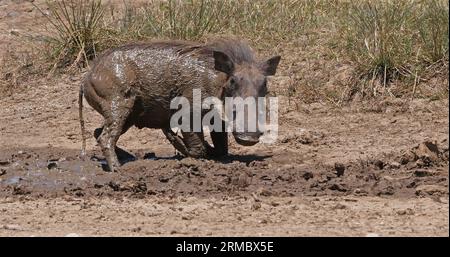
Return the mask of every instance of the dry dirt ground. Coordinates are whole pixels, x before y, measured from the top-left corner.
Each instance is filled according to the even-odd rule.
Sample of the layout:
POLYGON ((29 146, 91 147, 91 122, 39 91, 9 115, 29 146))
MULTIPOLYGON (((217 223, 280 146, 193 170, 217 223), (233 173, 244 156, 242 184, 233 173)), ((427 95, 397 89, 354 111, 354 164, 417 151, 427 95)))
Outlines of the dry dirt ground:
MULTIPOLYGON (((57 75, 53 78, 35 80, 24 83, 10 96, 2 97, 0 103, 0 236, 62 236, 67 235, 98 236, 197 236, 236 236, 240 235, 299 236, 449 236, 448 159, 449 122, 448 111, 448 100, 388 100, 375 102, 360 102, 341 108, 319 103, 295 105, 280 95, 279 134, 277 144, 246 147, 238 146, 231 137, 230 157, 220 160, 199 160, 179 157, 160 131, 132 128, 119 140, 119 146, 131 153, 136 160, 123 155, 125 163, 120 173, 104 172, 102 156, 91 133, 101 122, 101 118, 90 106, 85 107, 86 124, 91 134, 88 143, 88 160, 82 161, 79 157, 81 142, 77 105, 78 89, 82 75, 57 75)), ((25 30, 32 24, 37 14, 23 1, 0 1, 0 37, 2 53, 14 47, 18 40, 12 40, 11 30, 25 30)), ((286 82, 281 64, 281 73, 270 80, 271 91, 282 92, 286 82)))

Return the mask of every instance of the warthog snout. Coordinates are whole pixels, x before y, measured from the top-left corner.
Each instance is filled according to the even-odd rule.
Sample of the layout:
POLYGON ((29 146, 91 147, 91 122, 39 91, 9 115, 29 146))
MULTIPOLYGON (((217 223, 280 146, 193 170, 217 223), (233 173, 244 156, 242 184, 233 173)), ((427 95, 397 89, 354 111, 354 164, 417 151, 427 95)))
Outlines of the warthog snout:
POLYGON ((233 132, 233 135, 237 143, 244 146, 251 146, 257 144, 259 141, 259 139, 263 133, 261 132, 233 132))

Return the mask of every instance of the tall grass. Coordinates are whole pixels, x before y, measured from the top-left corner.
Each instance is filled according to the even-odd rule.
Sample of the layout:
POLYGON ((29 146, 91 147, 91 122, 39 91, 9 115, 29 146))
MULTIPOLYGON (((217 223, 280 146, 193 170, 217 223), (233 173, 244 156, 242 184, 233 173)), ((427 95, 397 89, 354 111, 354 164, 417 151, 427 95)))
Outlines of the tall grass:
POLYGON ((384 1, 363 1, 352 3, 345 10, 342 17, 339 21, 341 38, 344 43, 344 51, 350 59, 354 61, 360 73, 372 77, 378 77, 382 79, 384 84, 395 77, 404 76, 415 76, 429 63, 448 60, 448 0, 425 0, 421 1, 413 0, 386 0, 384 1))
POLYGON ((449 2, 441 0, 430 0, 422 2, 422 8, 420 12, 421 15, 417 18, 417 25, 420 35, 421 44, 424 52, 423 55, 424 60, 431 63, 448 58, 449 42, 449 2))
POLYGON ((48 14, 35 5, 35 6, 47 19, 53 30, 53 33, 46 37, 52 49, 50 56, 58 61, 56 64, 63 65, 85 62, 95 56, 97 47, 100 42, 102 27, 100 26, 104 13, 104 8, 100 0, 63 0, 57 1, 47 2, 48 14))
POLYGON ((153 38, 151 37, 178 39, 188 39, 193 40, 202 38, 206 35, 211 34, 223 33, 241 35, 254 38, 275 39, 282 40, 299 36, 305 27, 313 23, 316 19, 317 6, 326 1, 292 0, 226 0, 222 1, 216 0, 169 0, 165 1, 157 0, 152 0, 141 6, 135 7, 125 4, 124 11, 111 10, 112 15, 119 30, 126 38, 153 38))
POLYGON ((221 21, 222 13, 226 5, 226 1, 201 0, 191 0, 185 1, 169 0, 165 1, 154 0, 146 2, 143 6, 132 6, 130 3, 124 2, 124 8, 117 10, 113 6, 110 9, 112 20, 111 25, 113 27, 109 30, 115 36, 127 40, 158 37, 159 38, 188 39, 196 39, 201 38, 204 34, 217 33, 223 28, 223 24, 219 24, 221 21))
MULTIPOLYGON (((416 85, 435 74, 448 75, 449 11, 449 3, 445 0, 384 0, 376 1, 364 0, 358 1, 342 0, 150 0, 139 3, 127 0, 111 2, 96 0, 60 0, 47 2, 49 13, 42 12, 49 20, 51 31, 48 36, 52 59, 61 67, 73 64, 85 64, 100 51, 126 42, 158 38, 162 39, 205 40, 211 35, 224 34, 241 36, 254 42, 257 48, 266 49, 282 46, 297 48, 287 53, 295 53, 288 57, 290 61, 287 73, 294 77, 304 75, 305 83, 314 87, 314 92, 320 92, 328 77, 333 76, 329 66, 322 65, 324 61, 329 62, 331 56, 336 62, 349 61, 356 70, 355 79, 348 80, 382 84, 385 90, 392 81, 404 81, 415 90, 416 85), (313 78, 307 74, 317 74, 318 69, 323 79, 313 78), (301 52, 303 56, 295 56, 296 52, 301 52), (297 66, 296 61, 304 63, 297 66), (304 67, 300 71, 295 67, 304 67)), ((356 86, 343 85, 343 91, 356 86)), ((293 85, 300 84, 294 81, 293 85)))
POLYGON ((83 62, 90 59, 96 55, 97 51, 128 41, 157 38, 192 40, 197 40, 212 34, 229 34, 240 35, 250 39, 277 42, 293 39, 300 36, 307 26, 317 25, 318 13, 327 1, 295 0, 168 0, 150 0, 140 4, 124 0, 122 6, 108 5, 100 0, 61 0, 47 2, 49 14, 41 11, 49 21, 51 28, 55 33, 51 34, 48 38, 52 50, 51 57, 57 60, 60 65, 83 62))

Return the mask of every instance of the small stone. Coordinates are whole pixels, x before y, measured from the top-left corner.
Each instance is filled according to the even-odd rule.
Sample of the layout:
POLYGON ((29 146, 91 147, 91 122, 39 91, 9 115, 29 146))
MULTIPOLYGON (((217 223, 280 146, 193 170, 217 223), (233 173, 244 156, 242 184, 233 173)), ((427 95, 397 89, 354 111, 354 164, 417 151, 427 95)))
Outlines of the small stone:
POLYGON ((160 176, 158 180, 162 183, 166 183, 170 180, 169 179, 168 177, 161 176, 161 178, 160 176))
POLYGON ((52 169, 57 168, 58 164, 57 166, 57 162, 48 162, 47 167, 49 170, 52 169))
POLYGON ((369 233, 364 236, 368 237, 379 237, 379 234, 373 233, 369 233))
POLYGON ((302 176, 305 180, 308 180, 314 177, 313 173, 308 171, 307 171, 303 173, 302 176))
POLYGON ((282 166, 283 170, 289 170, 294 168, 294 166, 290 164, 285 164, 282 166))
POLYGON ((187 157, 188 158, 183 158, 180 162, 183 166, 188 167, 197 167, 197 160, 193 158, 187 157))
POLYGON ((115 191, 119 191, 120 189, 120 185, 117 183, 113 181, 110 181, 108 184, 109 187, 115 191))
POLYGON ((334 190, 342 192, 346 192, 347 190, 347 188, 345 187, 346 186, 341 184, 335 183, 333 184, 329 187, 330 190, 334 190))
POLYGON ((416 160, 417 160, 417 158, 416 154, 411 151, 407 151, 407 152, 403 154, 400 158, 400 163, 403 165, 405 165, 416 160))
POLYGON ((10 164, 10 162, 6 160, 7 161, 1 160, 0 161, 0 166, 6 166, 10 164))
POLYGON ((135 227, 137 228, 132 228, 131 231, 137 233, 141 231, 143 229, 140 227, 135 227))
POLYGON ((283 174, 277 177, 277 178, 282 181, 292 181, 292 176, 291 176, 288 174, 283 174))
POLYGON ((410 208, 406 208, 408 209, 402 210, 397 211, 397 214, 400 215, 413 215, 414 213, 414 211, 410 208))
POLYGON ((449 203, 449 199, 445 197, 442 197, 438 198, 439 202, 442 203, 448 204, 449 203))
POLYGON ((430 166, 431 160, 427 157, 422 158, 424 159, 418 159, 415 163, 415 167, 421 168, 424 167, 430 166))
POLYGON ((10 224, 6 224, 8 225, 3 225, 3 229, 8 230, 18 231, 22 231, 23 230, 22 227, 18 226, 20 225, 10 224))
POLYGON ((343 175, 345 170, 345 166, 341 163, 335 163, 334 167, 337 175, 339 177, 343 175))
POLYGON ((398 169, 402 166, 401 165, 399 162, 393 161, 395 162, 390 163, 390 167, 393 169, 398 169))
POLYGON ((415 176, 420 177, 433 176, 434 174, 434 172, 430 170, 420 169, 419 169, 414 172, 414 174, 415 176))
POLYGON ((423 185, 416 187, 416 195, 421 196, 426 196, 435 195, 439 196, 444 195, 448 195, 448 188, 443 186, 433 185, 423 185))
POLYGON ((261 207, 261 202, 254 202, 251 206, 251 210, 259 210, 261 207))
POLYGON ((438 160, 439 150, 437 146, 436 142, 433 142, 427 141, 422 143, 417 147, 416 154, 419 158, 429 158, 433 161, 434 161, 438 160))
POLYGON ((346 205, 340 203, 336 204, 337 205, 331 207, 332 210, 339 210, 346 209, 347 207, 346 205))
POLYGON ((280 205, 280 203, 273 201, 269 203, 271 204, 270 205, 274 207, 276 207, 280 205))
POLYGON ((406 165, 406 169, 409 170, 416 168, 417 166, 416 162, 408 162, 406 165))
POLYGON ((385 165, 383 161, 379 160, 376 160, 374 163, 375 166, 380 170, 382 170, 383 169, 385 165))
POLYGON ((142 158, 143 159, 155 159, 156 157, 155 153, 151 152, 152 153, 145 153, 142 158))
POLYGON ((266 189, 262 188, 261 187, 258 191, 258 195, 267 197, 272 195, 272 192, 266 189))
POLYGON ((6 16, 10 18, 14 18, 20 15, 19 14, 19 13, 15 11, 10 11, 12 12, 8 12, 6 16))
POLYGON ((366 191, 359 188, 356 188, 354 191, 355 194, 362 195, 360 194, 365 195, 368 193, 366 191))
POLYGON ((389 185, 390 186, 387 186, 381 189, 378 193, 378 195, 393 195, 395 194, 395 190, 394 187, 393 187, 389 185))

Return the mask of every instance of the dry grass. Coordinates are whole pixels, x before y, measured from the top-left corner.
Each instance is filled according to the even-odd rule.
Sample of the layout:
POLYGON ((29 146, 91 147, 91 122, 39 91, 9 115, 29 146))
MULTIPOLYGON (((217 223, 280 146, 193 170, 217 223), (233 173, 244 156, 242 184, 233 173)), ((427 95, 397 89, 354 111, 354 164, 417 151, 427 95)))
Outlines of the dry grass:
POLYGON ((279 92, 308 102, 327 101, 341 106, 358 94, 363 97, 386 96, 390 97, 417 96, 440 98, 448 96, 448 26, 449 6, 446 0, 385 0, 381 1, 317 0, 185 0, 153 0, 137 3, 125 0, 115 5, 99 0, 63 0, 47 2, 48 13, 42 12, 49 21, 49 32, 44 36, 52 69, 86 65, 99 51, 131 41, 157 38, 195 40, 203 41, 215 35, 236 35, 249 39, 258 51, 267 54, 280 53, 284 57, 278 74, 288 78, 289 85, 279 92), (424 84, 433 89, 427 91, 424 84), (438 77, 437 82, 432 79, 438 77))
POLYGON ((102 21, 104 10, 101 0, 63 0, 57 1, 47 2, 48 14, 42 10, 37 5, 33 5, 47 18, 53 32, 50 36, 45 35, 45 39, 51 47, 50 57, 56 61, 54 67, 61 66, 65 66, 72 64, 85 63, 96 56, 98 44, 101 44, 103 28, 100 23, 102 21))
POLYGON ((343 47, 344 52, 356 65, 358 72, 362 75, 372 79, 379 78, 384 86, 394 79, 401 77, 410 77, 421 76, 425 73, 426 69, 437 62, 444 64, 448 62, 448 1, 438 0, 430 0, 424 1, 408 0, 396 1, 387 0, 378 2, 366 1, 360 1, 349 5, 343 13, 342 18, 338 20, 340 24, 339 34, 341 41, 345 43, 343 47))
POLYGON ((117 43, 139 39, 159 38, 191 40, 201 40, 209 35, 222 34, 229 34, 242 36, 255 41, 262 40, 274 42, 281 42, 301 36, 306 27, 316 23, 317 17, 316 12, 320 10, 319 5, 324 5, 325 1, 271 0, 229 0, 225 1, 209 0, 197 0, 183 1, 171 0, 165 1, 153 0, 139 6, 131 6, 126 3, 122 9, 109 7, 110 19, 107 26, 113 41, 117 43))

